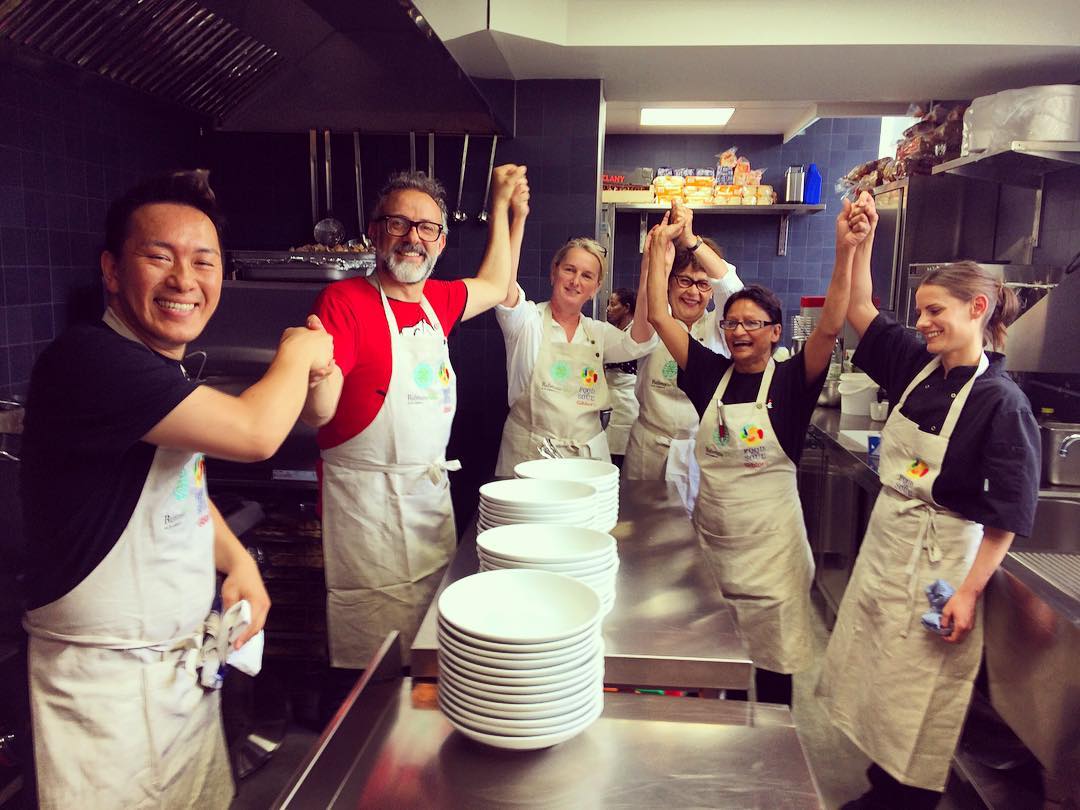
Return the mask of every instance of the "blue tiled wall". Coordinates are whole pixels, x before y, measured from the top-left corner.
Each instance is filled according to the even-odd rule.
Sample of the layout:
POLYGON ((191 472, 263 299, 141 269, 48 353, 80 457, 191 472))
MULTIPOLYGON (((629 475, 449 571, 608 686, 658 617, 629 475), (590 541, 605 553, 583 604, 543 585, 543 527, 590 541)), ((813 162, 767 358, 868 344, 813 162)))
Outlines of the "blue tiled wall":
POLYGON ((199 129, 194 121, 119 88, 73 78, 67 71, 47 78, 7 63, 0 66, 0 339, 0 394, 24 393, 36 354, 75 319, 100 314, 101 303, 98 264, 107 202, 147 173, 185 164, 193 153, 199 129))
MULTIPOLYGON (((629 169, 635 167, 714 167, 716 153, 735 145, 739 154, 749 158, 753 168, 766 168, 764 180, 776 188, 783 199, 784 173, 788 165, 816 163, 822 175, 822 200, 827 210, 810 216, 791 217, 787 256, 777 256, 779 218, 773 216, 699 215, 694 222, 695 233, 717 240, 745 283, 758 283, 773 289, 784 304, 785 334, 790 333, 790 315, 798 310, 801 295, 823 295, 833 266, 834 220, 840 201, 834 187, 838 179, 858 164, 877 157, 881 119, 873 118, 822 119, 785 145, 778 136, 608 135, 605 144, 605 169, 629 169)), ((615 286, 636 287, 639 275, 638 232, 638 213, 621 213, 617 216, 615 286)), ((648 224, 654 224, 660 217, 652 215, 648 224)))

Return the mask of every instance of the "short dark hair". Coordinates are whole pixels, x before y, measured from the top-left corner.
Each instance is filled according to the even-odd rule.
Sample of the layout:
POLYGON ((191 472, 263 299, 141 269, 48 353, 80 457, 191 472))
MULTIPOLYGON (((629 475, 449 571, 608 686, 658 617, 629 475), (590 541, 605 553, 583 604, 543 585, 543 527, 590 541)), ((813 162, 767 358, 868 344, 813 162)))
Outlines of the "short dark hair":
POLYGON ((613 294, 617 295, 620 302, 627 307, 631 315, 633 315, 636 301, 636 295, 635 291, 629 288, 616 288, 612 290, 613 294))
POLYGON ((729 296, 724 305, 723 314, 725 318, 730 308, 736 301, 746 299, 757 305, 767 313, 770 321, 782 325, 782 305, 777 295, 767 288, 760 285, 749 285, 729 296))
POLYGON ((203 169, 170 172, 152 177, 131 188, 111 204, 106 215, 105 228, 105 249, 115 256, 121 255, 129 229, 131 218, 135 211, 144 206, 159 203, 170 203, 188 206, 197 209, 208 217, 213 224, 221 247, 225 220, 208 181, 209 171, 203 169))
POLYGON ((444 232, 448 232, 448 212, 445 188, 439 180, 428 176, 425 172, 418 171, 396 173, 391 175, 380 191, 373 213, 373 220, 383 216, 383 207, 388 197, 398 191, 414 190, 422 192, 431 197, 439 206, 443 220, 444 232))

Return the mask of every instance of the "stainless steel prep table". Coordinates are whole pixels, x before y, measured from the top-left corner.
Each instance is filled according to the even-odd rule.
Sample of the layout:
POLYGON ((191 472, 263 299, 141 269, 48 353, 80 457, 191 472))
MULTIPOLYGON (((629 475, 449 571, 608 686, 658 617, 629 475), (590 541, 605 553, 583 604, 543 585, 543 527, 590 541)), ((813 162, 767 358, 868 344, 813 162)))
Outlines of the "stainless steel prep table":
MULTIPOLYGON (((575 739, 540 751, 506 751, 481 745, 454 731, 434 702, 436 685, 402 678, 380 681, 373 678, 358 685, 274 805, 278 808, 518 808, 763 807, 799 810, 824 807, 788 708, 737 701, 711 701, 643 695, 606 694, 603 715, 575 739)), ((395 638, 382 647, 393 665, 386 670, 400 672, 391 649, 395 638)))
MULTIPOLYGON (((620 562, 615 609, 604 619, 605 661, 605 683, 655 688, 749 689, 752 669, 745 641, 738 632, 734 614, 713 579, 690 522, 674 487, 662 481, 621 481, 619 523, 611 533, 617 538, 620 562)), ((411 648, 411 675, 416 678, 437 678, 436 594, 411 648)), ((475 524, 465 532, 440 586, 439 592, 449 584, 477 571, 475 524)))

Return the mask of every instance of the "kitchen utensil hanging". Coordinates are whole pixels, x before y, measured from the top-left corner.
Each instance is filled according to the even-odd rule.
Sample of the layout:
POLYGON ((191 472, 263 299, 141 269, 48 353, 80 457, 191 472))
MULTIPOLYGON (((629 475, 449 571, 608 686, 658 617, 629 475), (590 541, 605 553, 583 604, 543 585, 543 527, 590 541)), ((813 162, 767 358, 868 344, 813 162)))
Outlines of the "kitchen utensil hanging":
POLYGON ((497 135, 493 135, 488 168, 483 207, 482 211, 477 216, 477 220, 481 223, 486 223, 488 219, 488 213, 487 208, 496 150, 498 137, 497 135))
POLYGON ((428 178, 434 180, 435 178, 435 171, 434 167, 435 157, 435 132, 428 132, 428 178))
POLYGON ((416 137, 414 131, 410 131, 409 136, 410 166, 410 172, 416 172, 416 137))
POLYGON ((352 248, 373 249, 365 227, 362 170, 360 146, 360 134, 358 130, 353 130, 353 149, 358 231, 358 238, 349 241, 348 246, 352 248))
POLYGON ((323 132, 324 150, 325 182, 325 201, 326 205, 324 218, 315 224, 314 235, 316 242, 328 248, 334 247, 341 243, 344 238, 345 232, 343 224, 332 215, 332 163, 330 130, 326 128, 323 132))
POLYGON ((455 209, 452 214, 452 220, 456 223, 460 223, 465 222, 468 218, 468 214, 463 210, 462 205, 463 187, 465 175, 469 141, 469 134, 465 132, 463 147, 459 177, 459 184, 457 196, 457 203, 455 209))

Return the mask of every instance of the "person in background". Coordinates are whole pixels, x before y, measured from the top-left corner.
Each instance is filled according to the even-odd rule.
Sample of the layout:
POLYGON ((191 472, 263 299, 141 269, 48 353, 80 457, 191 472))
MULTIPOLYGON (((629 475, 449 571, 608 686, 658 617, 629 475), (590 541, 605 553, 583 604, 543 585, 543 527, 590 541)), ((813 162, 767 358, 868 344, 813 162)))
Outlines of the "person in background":
MULTIPOLYGON (((1028 401, 1006 372, 1002 349, 1006 329, 1019 311, 1015 294, 977 264, 963 261, 928 272, 915 294, 921 340, 873 306, 870 263, 873 235, 856 249, 847 320, 861 337, 853 361, 886 390, 895 405, 882 431, 878 471, 881 487, 831 636, 817 693, 828 716, 871 760, 869 792, 843 807, 920 809, 936 807, 944 788, 982 655, 981 594, 1016 536, 1031 533, 1038 494, 1040 466, 1040 435, 1028 401), (921 627, 920 616, 927 611, 927 587, 942 579, 955 591, 941 612, 942 636, 921 627)), ((872 200, 866 194, 860 204, 876 228, 877 217, 872 200)))
MULTIPOLYGON (((603 366, 611 400, 611 412, 606 431, 612 459, 619 467, 622 463, 630 428, 637 416, 638 404, 634 389, 637 377, 637 361, 632 360, 621 363, 608 363, 603 366)), ((609 297, 606 316, 609 323, 626 332, 632 329, 636 292, 627 288, 619 288, 612 291, 609 297)))
POLYGON ((302 418, 319 429, 321 502, 331 666, 339 670, 330 677, 349 687, 391 630, 398 630, 405 658, 457 542, 447 471, 461 466, 444 458, 456 407, 456 379, 449 357, 447 337, 459 321, 471 319, 504 300, 510 276, 508 213, 511 195, 527 207, 528 193, 525 168, 507 164, 494 169, 486 251, 475 277, 443 281, 429 278, 447 243, 447 210, 442 185, 418 171, 393 175, 381 192, 368 228, 378 258, 374 275, 334 283, 321 293, 314 310, 335 339, 335 372, 312 390, 302 418))
MULTIPOLYGON (((570 238, 555 254, 550 269, 551 300, 538 304, 528 299, 516 280, 521 240, 520 231, 515 238, 511 284, 496 314, 506 344, 509 414, 505 422, 495 472, 496 476, 513 476, 516 463, 541 457, 539 446, 546 442, 564 456, 580 456, 611 461, 608 441, 600 420, 600 412, 608 407, 610 395, 602 366, 607 363, 622 363, 640 358, 655 346, 655 336, 647 318, 642 282, 634 306, 636 316, 629 331, 583 315, 582 308, 596 293, 606 270, 606 250, 591 238, 570 238)), ((524 217, 519 217, 521 228, 523 233, 524 217)))
POLYGON ((846 203, 836 222, 836 259, 821 318, 802 351, 789 361, 778 363, 771 358, 782 331, 782 311, 776 295, 761 286, 750 286, 728 296, 721 321, 731 358, 715 353, 691 337, 684 324, 667 311, 669 283, 666 250, 685 228, 682 222, 670 223, 668 215, 653 231, 648 279, 649 317, 680 370, 677 381, 700 416, 694 451, 702 480, 692 519, 720 589, 733 606, 754 663, 757 700, 791 704, 792 674, 811 665, 810 589, 814 570, 796 483, 796 470, 806 430, 824 379, 837 335, 843 326, 854 247, 868 232, 867 216, 846 203))
MULTIPOLYGON (((637 418, 631 427, 625 464, 626 478, 633 480, 667 480, 675 483, 688 510, 692 511, 697 491, 698 471, 693 456, 694 437, 699 423, 699 415, 690 401, 676 384, 678 366, 665 345, 661 344, 640 363, 635 394, 640 405, 637 418)), ((729 296, 743 288, 734 266, 723 260, 720 246, 711 239, 696 236, 693 231, 692 209, 676 202, 671 213, 672 223, 683 223, 683 229, 676 239, 677 248, 668 282, 667 301, 672 317, 699 343, 716 353, 730 357, 719 322, 721 313, 729 296), (708 305, 714 299, 715 308, 707 312, 708 305)), ((642 262, 648 263, 650 234, 642 262)))
POLYGON ((266 375, 236 398, 189 380, 181 363, 188 343, 200 335, 219 302, 222 280, 221 219, 204 172, 183 172, 151 179, 126 193, 109 208, 101 267, 108 304, 101 322, 71 328, 42 352, 32 372, 23 441, 22 492, 29 559, 23 576, 37 783, 41 808, 111 807, 225 808, 231 804, 233 786, 221 723, 218 691, 204 689, 189 659, 203 644, 203 629, 216 593, 215 570, 225 576, 221 591, 224 609, 244 598, 252 605, 252 623, 235 644, 238 648, 263 627, 270 603, 257 566, 208 497, 203 454, 241 462, 271 457, 294 425, 310 385, 326 376, 332 357, 332 340, 317 321, 286 331, 266 375))

